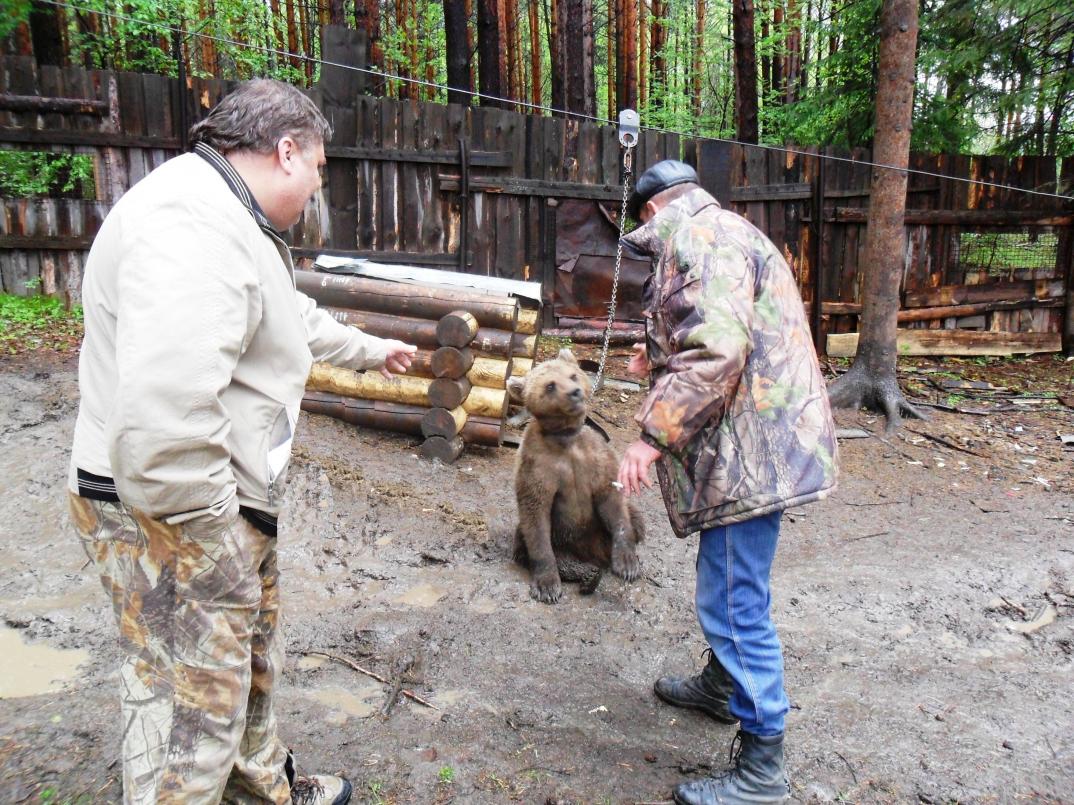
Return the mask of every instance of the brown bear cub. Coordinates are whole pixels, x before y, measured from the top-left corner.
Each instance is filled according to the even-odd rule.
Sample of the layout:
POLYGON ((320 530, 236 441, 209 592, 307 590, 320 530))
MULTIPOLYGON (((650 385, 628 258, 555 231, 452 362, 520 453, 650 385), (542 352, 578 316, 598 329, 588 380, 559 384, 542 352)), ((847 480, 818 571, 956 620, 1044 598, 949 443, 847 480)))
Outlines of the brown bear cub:
POLYGON ((512 397, 523 404, 533 417, 526 428, 517 459, 515 481, 519 519, 515 541, 515 560, 532 570, 531 597, 546 603, 556 603, 562 595, 561 581, 580 582, 583 595, 595 591, 605 567, 628 582, 636 579, 641 571, 636 549, 644 534, 641 518, 615 484, 619 462, 603 434, 586 423, 587 403, 591 387, 573 354, 564 348, 555 359, 536 365, 524 378, 510 378, 507 386, 512 397))

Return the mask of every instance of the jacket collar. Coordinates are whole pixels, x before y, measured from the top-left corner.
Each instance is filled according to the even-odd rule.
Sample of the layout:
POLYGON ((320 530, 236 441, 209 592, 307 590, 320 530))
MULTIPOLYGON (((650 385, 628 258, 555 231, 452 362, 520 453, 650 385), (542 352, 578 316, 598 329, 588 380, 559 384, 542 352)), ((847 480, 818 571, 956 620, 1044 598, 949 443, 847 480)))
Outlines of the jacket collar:
POLYGON ((654 258, 663 253, 666 241, 681 223, 709 207, 719 208, 719 203, 703 188, 698 188, 675 200, 663 208, 647 222, 622 238, 625 249, 633 256, 640 256, 644 258, 654 258))
POLYGON ((193 149, 194 153, 201 157, 213 167, 221 176, 231 191, 250 212, 258 226, 281 239, 283 235, 272 225, 245 182, 240 175, 222 153, 202 142, 198 142, 193 149))

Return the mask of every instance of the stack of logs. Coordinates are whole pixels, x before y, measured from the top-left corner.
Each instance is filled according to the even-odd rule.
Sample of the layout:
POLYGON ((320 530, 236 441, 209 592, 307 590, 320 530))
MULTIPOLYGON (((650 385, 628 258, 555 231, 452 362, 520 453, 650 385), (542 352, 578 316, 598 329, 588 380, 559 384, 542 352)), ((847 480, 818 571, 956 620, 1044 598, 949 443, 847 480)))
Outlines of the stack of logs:
POLYGON ((427 287, 371 278, 296 271, 296 286, 342 323, 358 327, 368 334, 415 343, 419 349, 407 374, 387 379, 375 372, 357 372, 316 363, 311 372, 302 409, 329 415, 354 424, 425 436, 421 455, 450 463, 457 459, 467 443, 500 446, 508 405, 506 382, 511 375, 523 376, 532 366, 540 317, 538 309, 523 307, 514 298, 455 288, 427 287))

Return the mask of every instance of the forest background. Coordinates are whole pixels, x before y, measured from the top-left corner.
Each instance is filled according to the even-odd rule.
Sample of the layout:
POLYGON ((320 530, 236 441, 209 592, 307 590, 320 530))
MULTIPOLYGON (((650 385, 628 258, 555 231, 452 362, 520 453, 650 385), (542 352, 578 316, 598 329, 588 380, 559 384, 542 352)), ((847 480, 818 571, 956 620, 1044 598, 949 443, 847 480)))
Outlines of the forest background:
MULTIPOLYGON (((70 0, 5 0, 0 10, 0 39, 8 53, 36 56, 37 62, 177 75, 180 57, 188 75, 225 78, 272 76, 309 87, 319 77, 320 25, 339 24, 367 31, 370 46, 368 69, 460 89, 459 93, 388 78, 370 83, 376 95, 526 108, 470 96, 474 92, 613 120, 621 108, 637 108, 644 125, 752 142, 859 147, 872 146, 878 69, 880 0, 512 0, 70 0), (169 28, 192 32, 175 38, 169 28)), ((1074 7, 1066 0, 923 0, 917 46, 912 146, 916 152, 1064 156, 1074 154, 1074 7)))

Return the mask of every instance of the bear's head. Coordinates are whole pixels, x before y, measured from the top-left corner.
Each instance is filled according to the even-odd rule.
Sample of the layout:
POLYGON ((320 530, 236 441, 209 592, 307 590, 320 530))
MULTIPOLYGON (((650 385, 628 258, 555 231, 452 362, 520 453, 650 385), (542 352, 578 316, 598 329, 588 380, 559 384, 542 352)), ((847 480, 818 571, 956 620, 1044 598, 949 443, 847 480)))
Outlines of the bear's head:
POLYGON ((508 381, 508 390, 513 400, 521 403, 540 424, 555 429, 579 425, 585 416, 591 388, 588 378, 569 349, 561 349, 555 359, 544 362, 532 368, 524 378, 511 377, 508 381))

